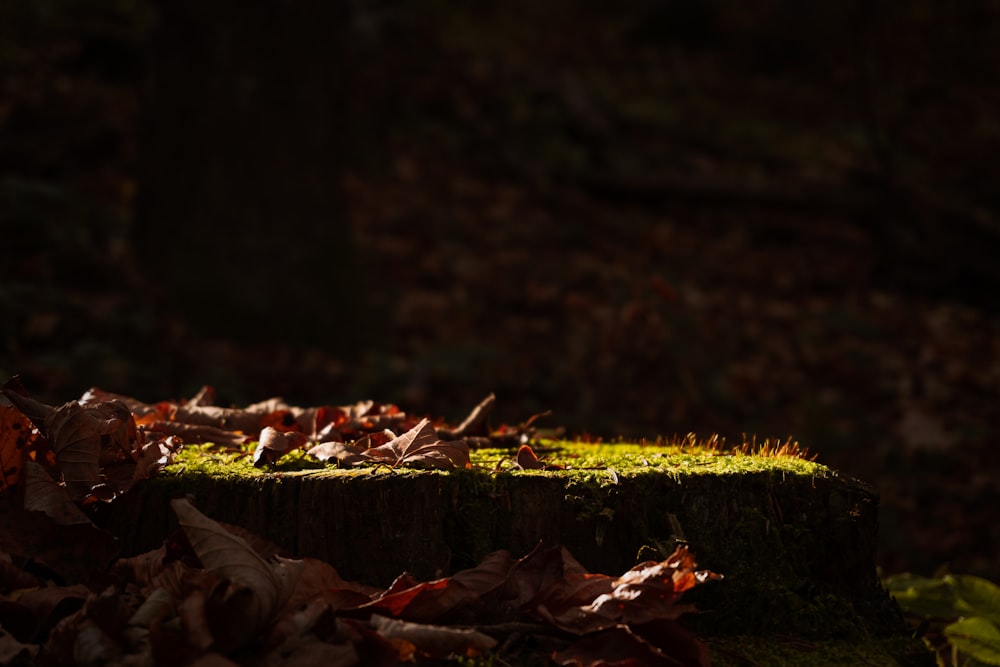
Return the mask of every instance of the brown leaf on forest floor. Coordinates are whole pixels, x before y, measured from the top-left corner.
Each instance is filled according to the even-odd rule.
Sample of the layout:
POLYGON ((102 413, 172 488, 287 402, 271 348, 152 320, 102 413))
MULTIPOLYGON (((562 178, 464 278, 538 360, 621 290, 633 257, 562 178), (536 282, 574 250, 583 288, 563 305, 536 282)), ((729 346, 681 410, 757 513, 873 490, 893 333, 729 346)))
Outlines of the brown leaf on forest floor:
POLYGON ((16 485, 23 474, 23 468, 33 441, 39 436, 33 427, 31 422, 21 411, 14 407, 0 406, 0 493, 16 485))
MULTIPOLYGON (((370 622, 377 632, 394 644, 403 641, 413 646, 420 655, 434 659, 440 659, 451 656, 475 656, 483 654, 496 646, 497 642, 494 638, 470 628, 460 628, 404 621, 373 614, 370 622)), ((408 659, 401 655, 401 659, 408 659)))
POLYGON ((134 454, 141 446, 135 423, 129 410, 123 403, 113 401, 85 407, 76 402, 70 402, 63 405, 46 421, 45 428, 68 491, 75 498, 81 498, 101 481, 100 468, 104 465, 134 460, 134 454))
POLYGON ((68 402, 56 409, 29 398, 16 377, 4 384, 3 392, 20 411, 31 420, 48 441, 62 476, 62 481, 74 499, 80 500, 101 482, 101 468, 120 463, 133 463, 143 444, 142 438, 131 412, 125 403, 117 399, 85 404, 75 401, 68 402))
POLYGON ((6 665, 23 664, 32 664, 39 650, 37 645, 26 644, 22 643, 2 628, 0 628, 0 664, 6 665))
POLYGON ((552 657, 555 663, 562 666, 583 667, 606 665, 657 667, 707 667, 710 663, 706 649, 694 651, 694 661, 690 660, 691 650, 686 647, 682 656, 677 658, 672 651, 665 651, 637 634, 628 626, 622 625, 581 639, 564 650, 556 652, 552 657))
POLYGON ((0 387, 0 391, 4 394, 14 407, 21 411, 38 429, 42 430, 46 419, 54 413, 55 408, 35 400, 31 398, 19 377, 15 375, 9 379, 0 387))
POLYGON ((301 573, 285 605, 285 609, 294 609, 299 607, 311 598, 321 597, 337 609, 360 606, 368 602, 379 593, 380 589, 344 580, 333 566, 318 559, 306 557, 301 559, 302 565, 301 573))
POLYGON ((35 511, 44 513, 58 525, 87 524, 92 523, 89 517, 80 510, 79 506, 70 499, 65 488, 52 479, 39 464, 29 460, 25 467, 25 475, 24 486, 25 490, 23 508, 28 511, 35 511))
POLYGON ((206 570, 247 588, 253 593, 246 602, 248 609, 248 621, 257 627, 263 627, 283 605, 291 594, 301 570, 301 562, 281 559, 276 563, 270 563, 257 554, 244 539, 234 534, 200 512, 185 499, 176 499, 170 502, 180 524, 206 570))
POLYGON ((451 578, 444 578, 422 583, 412 582, 407 575, 402 575, 378 597, 352 610, 352 612, 375 613, 417 622, 429 622, 439 620, 461 607, 477 599, 478 594, 451 578))
POLYGON ((666 560, 659 562, 649 561, 639 564, 617 578, 602 575, 574 573, 539 595, 537 611, 543 618, 564 630, 580 634, 601 630, 621 624, 636 625, 658 620, 674 620, 686 613, 693 611, 693 607, 680 603, 681 594, 702 581, 720 577, 709 572, 695 572, 695 563, 687 547, 681 546, 666 560))
POLYGON ((41 511, 29 511, 17 505, 12 498, 0 498, 0 550, 19 561, 32 564, 32 571, 46 577, 60 579, 64 582, 73 583, 88 581, 94 573, 106 571, 118 554, 117 540, 109 533, 99 528, 88 520, 84 523, 72 522, 64 525, 41 511))
POLYGON ((386 463, 394 467, 404 466, 445 469, 471 467, 468 444, 461 440, 446 442, 440 440, 436 431, 428 419, 423 419, 414 427, 384 445, 369 449, 364 453, 365 457, 373 461, 386 463))

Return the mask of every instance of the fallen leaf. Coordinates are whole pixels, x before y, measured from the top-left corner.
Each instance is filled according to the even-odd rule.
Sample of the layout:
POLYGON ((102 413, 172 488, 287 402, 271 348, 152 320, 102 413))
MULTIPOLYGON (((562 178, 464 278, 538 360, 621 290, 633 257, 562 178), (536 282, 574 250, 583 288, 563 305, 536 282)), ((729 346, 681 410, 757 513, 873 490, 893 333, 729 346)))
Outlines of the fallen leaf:
POLYGON ((2 628, 0 628, 0 664, 5 665, 28 664, 32 664, 39 651, 38 645, 24 644, 20 642, 2 628))
POLYGON ((247 588, 254 593, 249 601, 251 622, 260 627, 266 624, 283 605, 293 591, 302 566, 300 561, 281 559, 272 564, 266 561, 251 548, 247 541, 227 530, 219 524, 201 513, 187 499, 175 499, 170 502, 181 526, 206 570, 247 588))
POLYGON ((386 444, 367 450, 365 456, 374 461, 389 463, 392 467, 405 466, 446 469, 470 467, 469 446, 463 441, 444 442, 439 439, 436 431, 429 420, 425 418, 412 428, 386 444))
POLYGON ((125 628, 122 633, 122 638, 129 652, 140 657, 139 664, 152 663, 152 648, 150 640, 150 628, 155 624, 176 613, 176 602, 171 594, 165 589, 159 588, 149 594, 130 617, 125 628))
POLYGON ((42 512, 52 519, 55 524, 60 525, 83 524, 92 524, 91 519, 83 513, 67 494, 67 490, 52 479, 39 464, 29 460, 25 467, 25 487, 24 510, 42 512))
POLYGON ((133 474, 133 481, 151 478, 173 461, 174 456, 183 445, 183 441, 175 436, 168 436, 161 434, 147 434, 136 458, 136 464, 133 474))
POLYGON ((430 658, 440 659, 450 656, 475 656, 480 655, 493 648, 498 642, 490 636, 469 628, 460 628, 402 621, 378 615, 373 615, 370 622, 376 631, 391 642, 402 640, 411 644, 423 655, 430 658))
POLYGON ((286 609, 296 609, 311 599, 321 597, 336 608, 355 607, 370 601, 380 590, 376 588, 344 580, 333 566, 321 560, 306 557, 301 559, 302 569, 293 591, 286 603, 286 609))
MULTIPOLYGON (((333 644, 322 640, 314 635, 307 635, 281 648, 278 656, 265 656, 265 664, 269 667, 298 667, 302 665, 320 665, 324 667, 352 667, 363 664, 354 645, 350 643, 333 644)), ((217 667, 214 665, 202 665, 198 663, 195 667, 217 667)))
MULTIPOLYGON (((60 586, 50 585, 31 590, 24 591, 18 596, 17 601, 29 613, 37 628, 51 628, 62 619, 80 610, 91 593, 87 587, 80 584, 69 586, 60 586)), ((29 638, 22 638, 25 642, 29 638)))
POLYGON ((323 462, 336 462, 340 466, 351 466, 368 460, 364 455, 365 449, 352 445, 341 442, 324 442, 307 450, 307 454, 323 462))
POLYGON ((376 613, 418 622, 439 621, 459 608, 477 599, 478 594, 450 578, 443 578, 429 582, 410 585, 409 579, 404 574, 380 596, 352 610, 376 613), (405 580, 404 584, 397 583, 405 580))
POLYGON ((21 382, 19 376, 15 375, 4 383, 0 389, 4 396, 39 429, 43 429, 46 419, 56 411, 53 407, 32 399, 21 382))
POLYGON ((31 421, 17 408, 4 406, 0 406, 0 493, 16 485, 21 477, 28 451, 38 434, 33 428, 31 421))
POLYGON ((46 417, 43 430, 49 439, 65 484, 73 499, 80 499, 101 480, 100 470, 102 462, 109 463, 124 459, 132 460, 133 453, 141 446, 137 429, 128 408, 118 400, 85 407, 74 401, 65 404, 46 417))
POLYGON ((566 649, 555 653, 552 657, 555 663, 562 666, 585 667, 603 666, 608 667, 695 667, 709 663, 688 663, 674 658, 635 634, 626 626, 620 626, 579 640, 566 649))
POLYGON ((0 590, 8 591, 38 587, 43 583, 35 576, 27 572, 15 564, 5 557, 0 556, 0 590))
POLYGON ((515 457, 514 464, 516 469, 531 470, 540 470, 546 468, 546 464, 539 459, 529 444, 524 444, 519 447, 515 457))
POLYGON ((257 467, 272 464, 287 453, 304 445, 309 440, 301 433, 290 431, 286 432, 280 431, 272 426, 266 426, 261 430, 258 443, 253 456, 253 465, 257 467))
POLYGON ((649 561, 637 565, 615 580, 611 591, 596 598, 589 606, 590 611, 610 619, 631 624, 640 624, 656 619, 674 619, 694 609, 688 605, 680 605, 678 601, 683 592, 691 588, 701 581, 719 576, 705 572, 695 572, 695 562, 687 547, 681 545, 667 560, 660 562, 649 561))
POLYGON ((239 663, 235 662, 216 652, 212 652, 199 657, 190 663, 189 667, 239 667, 239 663))
POLYGON ((244 433, 231 431, 215 426, 167 421, 154 421, 143 424, 144 432, 154 432, 169 436, 177 436, 187 443, 197 444, 212 443, 221 447, 240 447, 250 439, 244 433))
POLYGON ((470 436, 489 436, 488 418, 495 404, 496 399, 495 394, 491 393, 479 403, 459 425, 452 429, 442 429, 439 434, 452 440, 470 436))
POLYGON ((0 550, 12 557, 32 564, 31 572, 65 583, 75 583, 88 581, 94 573, 106 571, 113 562, 119 551, 117 540, 109 533, 97 527, 92 522, 60 524, 43 512, 26 510, 7 498, 0 498, 0 550))

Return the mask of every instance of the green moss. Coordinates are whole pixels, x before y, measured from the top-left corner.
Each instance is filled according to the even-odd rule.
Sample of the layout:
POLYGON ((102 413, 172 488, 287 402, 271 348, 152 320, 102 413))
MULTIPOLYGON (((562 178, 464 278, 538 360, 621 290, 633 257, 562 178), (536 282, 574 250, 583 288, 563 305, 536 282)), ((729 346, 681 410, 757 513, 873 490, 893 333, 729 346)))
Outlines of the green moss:
MULTIPOLYGON (((474 471, 489 474, 499 470, 529 476, 556 477, 604 487, 616 485, 622 476, 664 475, 676 479, 683 475, 725 475, 767 472, 783 475, 827 475, 832 473, 826 466, 794 456, 769 456, 722 452, 713 448, 694 445, 673 445, 628 443, 598 444, 564 441, 544 441, 538 446, 543 462, 559 469, 535 470, 513 470, 512 463, 515 452, 507 449, 491 448, 475 449, 470 453, 474 471)), ((177 455, 173 464, 166 469, 166 473, 204 474, 221 478, 236 477, 240 478, 322 470, 333 474, 349 476, 361 470, 384 467, 372 464, 351 468, 341 468, 312 459, 302 449, 288 453, 271 466, 253 467, 252 459, 255 443, 250 443, 240 448, 223 448, 210 444, 185 446, 177 455)), ((404 467, 397 472, 413 471, 404 467)))
MULTIPOLYGON (((580 476, 609 484, 614 484, 614 476, 608 473, 612 470, 617 474, 640 475, 648 474, 677 476, 685 474, 732 474, 764 472, 798 475, 824 475, 832 473, 826 466, 806 459, 792 456, 770 456, 726 452, 707 446, 684 444, 587 443, 563 441, 545 441, 538 446, 538 454, 544 463, 564 467, 563 471, 530 471, 531 474, 545 474, 563 476, 580 476)), ((473 463, 491 468, 513 456, 509 450, 497 449, 481 449, 473 452, 473 463)))

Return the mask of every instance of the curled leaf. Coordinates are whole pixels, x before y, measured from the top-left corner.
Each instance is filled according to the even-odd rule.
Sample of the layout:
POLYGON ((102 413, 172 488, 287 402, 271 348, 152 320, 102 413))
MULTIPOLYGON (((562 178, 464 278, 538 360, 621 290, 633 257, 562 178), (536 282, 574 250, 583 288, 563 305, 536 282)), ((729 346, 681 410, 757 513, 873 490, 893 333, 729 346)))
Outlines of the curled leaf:
POLYGON ((456 439, 471 436, 489 436, 488 418, 495 404, 495 394, 491 393, 477 405, 461 423, 453 429, 441 431, 442 436, 452 439, 456 439))
POLYGON ((543 469, 546 465, 541 462, 530 446, 526 444, 522 444, 518 450, 515 459, 515 466, 520 469, 530 470, 533 469, 543 469))
POLYGON ((66 486, 73 498, 80 498, 101 481, 101 466, 110 463, 133 460, 134 452, 141 446, 140 437, 131 414, 125 404, 117 400, 84 407, 75 401, 64 404, 46 418, 43 430, 48 436, 66 486))
POLYGON ((253 466, 258 467, 274 463, 281 457, 290 451, 297 449, 307 442, 307 438, 301 433, 292 431, 288 432, 283 432, 271 426, 266 426, 261 431, 258 444, 253 455, 253 466))

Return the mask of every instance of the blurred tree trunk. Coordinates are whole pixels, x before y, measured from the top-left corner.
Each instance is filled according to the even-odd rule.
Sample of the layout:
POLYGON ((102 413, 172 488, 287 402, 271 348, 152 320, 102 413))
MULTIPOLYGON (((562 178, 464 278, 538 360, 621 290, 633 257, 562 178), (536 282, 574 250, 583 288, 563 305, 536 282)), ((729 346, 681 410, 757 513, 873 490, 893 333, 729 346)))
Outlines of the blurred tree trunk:
POLYGON ((151 37, 140 134, 140 180, 136 222, 136 242, 148 273, 198 333, 246 339, 324 343, 328 346, 352 344, 360 302, 353 246, 340 190, 347 83, 344 40, 346 33, 345 3, 321 1, 244 3, 235 1, 153 0, 156 13, 151 37))

